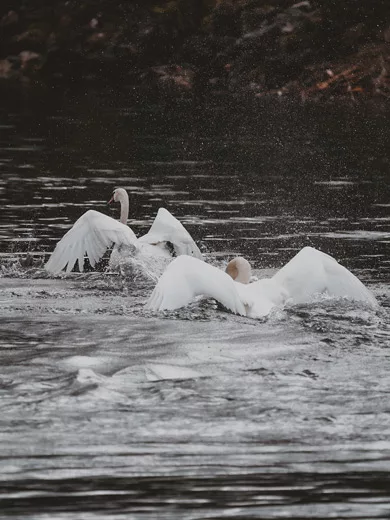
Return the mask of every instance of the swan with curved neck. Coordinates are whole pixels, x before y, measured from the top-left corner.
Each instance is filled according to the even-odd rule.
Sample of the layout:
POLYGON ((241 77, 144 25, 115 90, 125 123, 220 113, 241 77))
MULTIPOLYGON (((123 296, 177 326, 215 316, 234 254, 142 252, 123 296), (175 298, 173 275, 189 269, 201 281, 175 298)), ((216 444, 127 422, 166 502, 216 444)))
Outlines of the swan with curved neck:
POLYGON ((173 310, 187 305, 197 296, 211 297, 218 301, 226 308, 234 313, 253 318, 267 316, 273 307, 281 307, 288 303, 297 304, 311 302, 318 294, 325 294, 331 297, 346 298, 357 301, 362 301, 373 307, 378 305, 374 296, 354 275, 330 256, 310 247, 305 247, 271 278, 250 283, 251 270, 249 262, 243 258, 238 257, 229 262, 225 271, 185 255, 174 260, 163 273, 146 305, 151 310, 173 310))
MULTIPOLYGON (((177 256, 184 254, 202 259, 202 255, 192 238, 182 224, 165 208, 160 208, 148 233, 139 239, 127 224, 129 212, 129 196, 124 188, 116 188, 109 202, 120 202, 120 222, 104 214, 94 210, 89 210, 83 214, 57 244, 55 249, 45 266, 48 272, 56 274, 65 269, 69 273, 77 262, 80 273, 84 268, 84 257, 86 253, 92 268, 101 259, 108 248, 114 244, 114 248, 110 263, 120 261, 123 249, 126 255, 137 256, 141 263, 149 258, 172 258, 172 253, 177 256)), ((158 272, 158 262, 154 264, 158 272)))
POLYGON ((109 205, 113 202, 120 202, 120 222, 125 225, 127 225, 129 214, 129 199, 128 194, 126 190, 122 188, 115 189, 111 198, 108 202, 109 205))

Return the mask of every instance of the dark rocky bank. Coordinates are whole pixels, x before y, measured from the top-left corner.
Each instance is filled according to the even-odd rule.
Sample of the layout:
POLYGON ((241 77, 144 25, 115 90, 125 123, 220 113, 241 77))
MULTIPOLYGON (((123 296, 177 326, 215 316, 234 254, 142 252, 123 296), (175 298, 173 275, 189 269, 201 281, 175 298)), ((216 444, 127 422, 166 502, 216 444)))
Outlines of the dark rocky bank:
POLYGON ((390 2, 386 0, 170 0, 163 1, 77 0, 62 1, 35 0, 2 0, 0 7, 0 81, 25 85, 66 83, 75 84, 92 80, 108 83, 141 86, 158 94, 200 97, 225 92, 256 97, 268 95, 313 98, 390 96, 390 2))

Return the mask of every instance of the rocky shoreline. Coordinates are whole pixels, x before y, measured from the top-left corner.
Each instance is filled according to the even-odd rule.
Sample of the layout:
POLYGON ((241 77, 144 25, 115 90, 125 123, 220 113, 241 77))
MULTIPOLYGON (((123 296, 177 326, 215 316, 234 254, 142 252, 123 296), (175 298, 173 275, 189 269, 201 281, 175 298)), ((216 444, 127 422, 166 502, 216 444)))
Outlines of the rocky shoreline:
POLYGON ((390 97, 390 3, 379 0, 361 0, 358 4, 353 0, 338 2, 330 0, 185 0, 157 1, 80 0, 53 2, 50 7, 38 0, 6 1, 0 6, 0 82, 23 85, 76 84, 96 79, 105 83, 136 85, 165 96, 192 96, 201 97, 216 93, 232 93, 250 97, 285 96, 307 99, 390 97))

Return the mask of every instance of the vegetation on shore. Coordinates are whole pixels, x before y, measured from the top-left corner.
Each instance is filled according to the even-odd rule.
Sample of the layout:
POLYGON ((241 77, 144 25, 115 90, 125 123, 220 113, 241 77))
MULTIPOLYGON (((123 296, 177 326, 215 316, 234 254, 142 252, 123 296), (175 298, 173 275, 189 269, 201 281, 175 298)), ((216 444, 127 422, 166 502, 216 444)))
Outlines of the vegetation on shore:
POLYGON ((347 96, 354 99, 360 96, 390 97, 390 3, 386 0, 100 0, 65 0, 49 2, 42 0, 2 0, 0 8, 0 81, 27 83, 81 82, 90 79, 137 85, 168 95, 186 95, 203 96, 215 92, 229 92, 258 97, 266 95, 295 96, 302 99, 347 96))

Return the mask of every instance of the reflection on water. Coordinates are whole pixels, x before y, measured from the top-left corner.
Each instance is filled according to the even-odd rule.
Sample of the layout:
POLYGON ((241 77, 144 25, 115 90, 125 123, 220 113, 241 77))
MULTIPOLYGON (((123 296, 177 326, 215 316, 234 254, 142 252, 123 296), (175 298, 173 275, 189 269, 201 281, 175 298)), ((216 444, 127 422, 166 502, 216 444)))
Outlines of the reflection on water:
POLYGON ((87 96, 37 103, 30 109, 3 108, 0 129, 0 411, 0 517, 29 518, 206 518, 389 518, 390 417, 388 408, 390 316, 388 247, 390 234, 388 210, 389 174, 386 150, 389 134, 386 115, 372 108, 274 105, 236 106, 149 106, 126 97, 91 94, 87 96), (330 300, 276 311, 266 320, 251 320, 226 313, 211 301, 195 302, 186 309, 159 315, 145 311, 144 303, 152 288, 142 280, 100 272, 53 279, 43 272, 41 260, 79 215, 91 207, 116 217, 118 209, 106 206, 113 187, 122 185, 130 192, 131 226, 138 235, 147 231, 159 206, 165 206, 179 218, 206 252, 208 260, 221 265, 234 253, 246 254, 263 276, 284 263, 303 245, 317 246, 337 257, 372 288, 382 305, 378 312, 343 301, 330 300))
POLYGON ((131 224, 138 233, 145 232, 160 205, 164 205, 183 221, 190 231, 211 250, 245 253, 261 267, 276 265, 274 257, 277 249, 277 265, 282 265, 297 250, 307 244, 324 247, 340 258, 350 257, 356 260, 363 252, 359 236, 372 231, 370 249, 384 257, 389 230, 388 201, 389 172, 386 147, 389 135, 386 113, 353 107, 279 105, 184 107, 151 106, 146 111, 143 104, 124 98, 115 99, 91 94, 87 97, 37 108, 35 112, 4 113, 5 126, 0 129, 1 162, 0 203, 2 254, 14 252, 11 240, 26 241, 24 248, 48 252, 69 225, 89 207, 115 215, 117 210, 105 206, 114 186, 123 185, 131 194, 131 224), (328 233, 339 233, 337 241, 328 233), (349 234, 350 240, 339 240, 349 234))

